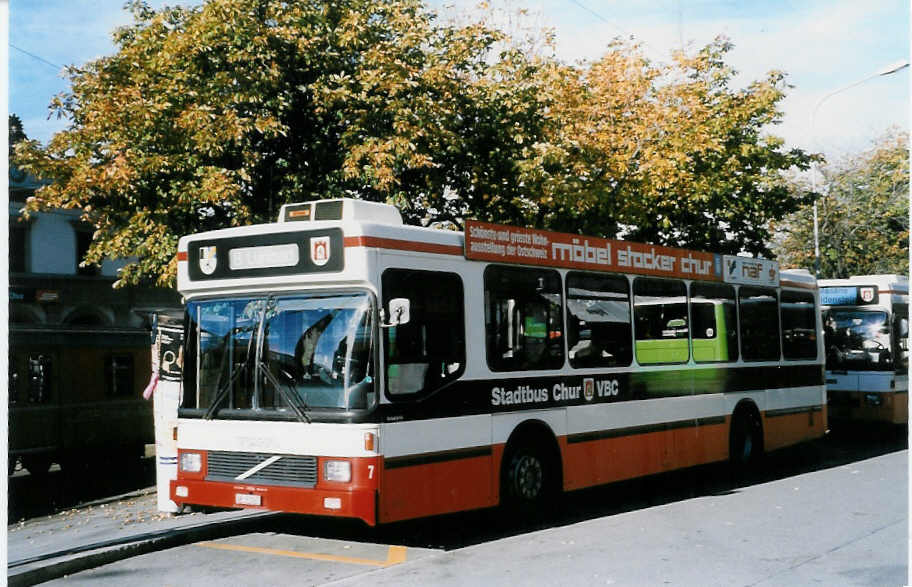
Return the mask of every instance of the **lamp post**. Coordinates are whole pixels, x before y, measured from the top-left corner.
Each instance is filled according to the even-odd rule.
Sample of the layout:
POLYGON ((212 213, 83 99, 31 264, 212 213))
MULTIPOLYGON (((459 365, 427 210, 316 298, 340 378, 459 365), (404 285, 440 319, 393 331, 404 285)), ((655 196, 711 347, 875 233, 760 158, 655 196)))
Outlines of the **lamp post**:
MULTIPOLYGON (((875 78, 890 75, 910 66, 909 60, 899 60, 866 77, 832 91, 819 100, 812 111, 810 123, 810 131, 812 139, 814 135, 815 121, 817 113, 824 102, 833 96, 844 91, 852 88, 875 78)), ((820 267, 819 227, 817 202, 816 197, 813 205, 814 241, 815 254, 814 271, 815 277, 819 277, 820 267)), ((811 172, 811 176, 812 192, 817 193, 816 181, 817 165, 813 162, 811 172)))

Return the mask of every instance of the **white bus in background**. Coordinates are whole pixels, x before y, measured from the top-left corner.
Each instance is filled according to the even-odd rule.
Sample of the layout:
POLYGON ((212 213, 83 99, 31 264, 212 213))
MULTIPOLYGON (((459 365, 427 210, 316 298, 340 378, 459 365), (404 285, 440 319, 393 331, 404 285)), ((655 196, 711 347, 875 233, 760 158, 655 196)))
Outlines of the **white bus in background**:
POLYGON ((830 418, 838 420, 880 421, 898 424, 908 423, 908 277, 900 275, 870 275, 839 279, 819 281, 826 353, 826 378, 830 418))

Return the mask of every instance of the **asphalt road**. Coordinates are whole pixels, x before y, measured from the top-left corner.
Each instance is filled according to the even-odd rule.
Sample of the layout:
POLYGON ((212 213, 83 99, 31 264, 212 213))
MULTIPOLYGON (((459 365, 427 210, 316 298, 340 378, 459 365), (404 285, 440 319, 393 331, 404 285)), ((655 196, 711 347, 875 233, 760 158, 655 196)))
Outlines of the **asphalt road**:
POLYGON ((275 517, 245 533, 140 556, 62 578, 54 583, 105 585, 209 585, 224 582, 234 585, 259 585, 271 583, 412 585, 521 584, 560 585, 599 584, 638 585, 904 585, 907 580, 908 508, 907 454, 904 433, 886 433, 863 428, 839 432, 825 439, 769 455, 762 468, 746 477, 734 478, 726 466, 709 466, 570 494, 537 520, 518 522, 488 510, 369 529, 361 524, 294 516, 275 517))

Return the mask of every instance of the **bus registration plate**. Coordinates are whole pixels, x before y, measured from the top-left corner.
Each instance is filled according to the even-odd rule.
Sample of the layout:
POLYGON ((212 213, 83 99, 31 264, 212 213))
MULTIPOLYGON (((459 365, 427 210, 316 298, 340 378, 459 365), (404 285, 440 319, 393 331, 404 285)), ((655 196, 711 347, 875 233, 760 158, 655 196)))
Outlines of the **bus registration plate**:
POLYGON ((235 503, 239 505, 260 506, 261 504, 261 496, 253 494, 241 494, 239 493, 235 495, 235 503))

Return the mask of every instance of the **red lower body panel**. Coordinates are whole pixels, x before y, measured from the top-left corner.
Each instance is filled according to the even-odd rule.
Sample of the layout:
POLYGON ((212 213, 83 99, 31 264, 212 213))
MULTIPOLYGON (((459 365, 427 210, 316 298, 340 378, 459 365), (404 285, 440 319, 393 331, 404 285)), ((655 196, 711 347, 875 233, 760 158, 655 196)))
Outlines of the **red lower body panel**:
MULTIPOLYGON (((376 524, 375 507, 375 491, 371 489, 345 491, 304 488, 249 485, 239 483, 186 480, 171 480, 171 498, 178 504, 197 504, 217 507, 258 509, 306 514, 358 518, 370 525, 376 524), (249 505, 239 502, 238 496, 259 496, 259 505, 249 505), (187 497, 176 496, 175 487, 186 487, 187 497), (338 507, 326 508, 326 498, 338 500, 338 507)), ((239 498, 243 501, 251 498, 239 498)))

